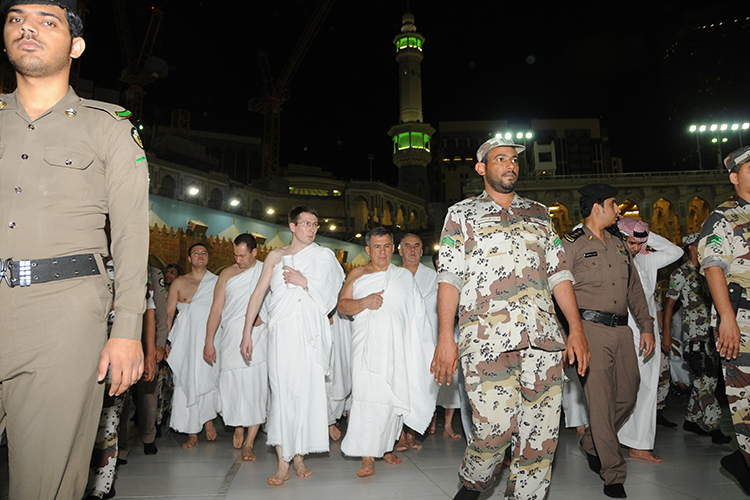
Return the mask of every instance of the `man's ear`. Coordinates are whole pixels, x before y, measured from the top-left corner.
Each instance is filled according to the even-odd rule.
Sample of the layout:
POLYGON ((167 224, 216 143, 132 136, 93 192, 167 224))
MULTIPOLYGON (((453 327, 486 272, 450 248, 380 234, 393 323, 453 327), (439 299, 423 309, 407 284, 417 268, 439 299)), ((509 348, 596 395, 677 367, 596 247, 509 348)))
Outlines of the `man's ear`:
POLYGON ((480 176, 484 176, 486 171, 486 164, 482 162, 477 162, 475 166, 475 170, 480 176))
POLYGON ((76 37, 72 39, 70 58, 76 59, 80 57, 84 51, 86 47, 85 40, 81 37, 76 37))

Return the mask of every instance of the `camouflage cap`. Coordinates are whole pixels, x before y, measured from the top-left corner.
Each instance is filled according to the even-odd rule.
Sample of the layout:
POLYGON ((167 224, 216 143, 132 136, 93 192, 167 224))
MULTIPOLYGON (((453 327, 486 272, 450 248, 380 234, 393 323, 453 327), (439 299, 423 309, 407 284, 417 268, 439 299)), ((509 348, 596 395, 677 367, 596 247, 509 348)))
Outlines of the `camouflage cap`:
POLYGON ((700 233, 693 233, 691 234, 683 237, 682 240, 682 247, 686 246, 691 245, 698 241, 699 237, 700 237, 700 233))
POLYGON ((522 145, 516 144, 511 140, 500 137, 495 137, 488 140, 481 145, 477 151, 476 156, 478 162, 482 162, 485 158, 488 152, 493 149, 499 147, 511 147, 515 148, 517 155, 526 150, 526 147, 522 145))
POLYGON ((736 166, 741 165, 750 160, 750 146, 744 146, 734 151, 727 156, 724 160, 725 166, 730 173, 736 166))
POLYGON ((609 185, 597 183, 598 184, 590 184, 578 189, 579 193, 590 198, 606 200, 606 199, 614 197, 619 193, 618 189, 609 185))
POLYGON ((30 4, 39 5, 54 5, 71 12, 77 12, 77 0, 0 0, 0 12, 6 13, 9 8, 18 5, 26 5, 30 4))

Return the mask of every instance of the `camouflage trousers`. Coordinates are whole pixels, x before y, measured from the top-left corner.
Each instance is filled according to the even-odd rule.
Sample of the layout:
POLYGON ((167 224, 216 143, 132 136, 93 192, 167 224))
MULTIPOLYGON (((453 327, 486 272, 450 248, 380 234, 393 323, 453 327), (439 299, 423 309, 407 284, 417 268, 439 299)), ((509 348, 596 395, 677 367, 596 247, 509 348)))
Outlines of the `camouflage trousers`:
POLYGON ((659 353, 661 357, 661 369, 657 392, 657 410, 663 410, 666 406, 666 402, 670 387, 671 377, 671 368, 668 355, 667 355, 660 351, 660 348, 657 344, 656 349, 659 349, 659 353))
POLYGON ((552 463, 558 442, 563 382, 562 353, 528 349, 500 353, 493 357, 478 353, 469 353, 461 357, 467 393, 472 407, 472 421, 471 438, 465 453, 459 474, 466 488, 477 491, 484 491, 492 487, 495 474, 500 471, 506 450, 511 445, 511 462, 505 498, 543 499, 549 487, 552 463))
POLYGON ((718 430, 722 414, 720 406, 715 396, 715 392, 719 377, 706 375, 694 376, 690 398, 688 402, 685 420, 701 424, 708 431, 718 430))
POLYGON ((739 449, 742 453, 749 467, 750 465, 750 353, 740 352, 737 359, 729 360, 722 358, 722 365, 727 397, 732 417, 733 426, 739 449))
POLYGON ((127 390, 123 395, 112 397, 108 395, 109 385, 107 385, 101 414, 90 465, 88 481, 84 496, 93 496, 101 498, 110 492, 115 478, 115 471, 118 455, 118 429, 124 400, 128 395, 127 390))
POLYGON ((157 365, 157 376, 159 391, 157 407, 156 426, 159 427, 169 423, 169 417, 171 414, 171 404, 173 395, 174 387, 171 370, 166 360, 164 360, 157 365))

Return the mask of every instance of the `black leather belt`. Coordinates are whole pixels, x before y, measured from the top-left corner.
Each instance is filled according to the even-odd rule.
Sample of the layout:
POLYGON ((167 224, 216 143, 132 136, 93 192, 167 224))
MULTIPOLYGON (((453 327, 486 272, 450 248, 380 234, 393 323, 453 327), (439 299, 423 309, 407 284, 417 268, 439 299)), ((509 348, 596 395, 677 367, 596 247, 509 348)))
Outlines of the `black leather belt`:
POLYGON ((100 274, 94 254, 82 254, 57 258, 33 260, 26 260, 0 259, 0 282, 5 280, 10 288, 18 286, 24 287, 33 284, 64 280, 72 278, 96 275, 100 274))
POLYGON ((623 326, 627 325, 628 317, 610 313, 606 313, 594 310, 579 309, 581 319, 588 321, 605 325, 610 327, 623 326))

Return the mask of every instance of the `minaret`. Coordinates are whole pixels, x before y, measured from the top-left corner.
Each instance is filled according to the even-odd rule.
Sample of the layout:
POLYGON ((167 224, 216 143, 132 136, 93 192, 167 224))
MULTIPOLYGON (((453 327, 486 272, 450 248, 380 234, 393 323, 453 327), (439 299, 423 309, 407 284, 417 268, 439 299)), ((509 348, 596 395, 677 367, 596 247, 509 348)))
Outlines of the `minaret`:
POLYGON ((399 34, 395 36, 393 42, 396 47, 396 60, 399 65, 400 111, 399 124, 391 127, 388 133, 393 141, 393 162, 399 169, 398 189, 423 198, 425 202, 429 201, 429 191, 427 177, 427 165, 431 162, 430 141, 435 129, 423 122, 421 82, 421 63, 423 56, 422 48, 425 38, 415 30, 414 17, 409 11, 402 16, 402 26, 399 34))

